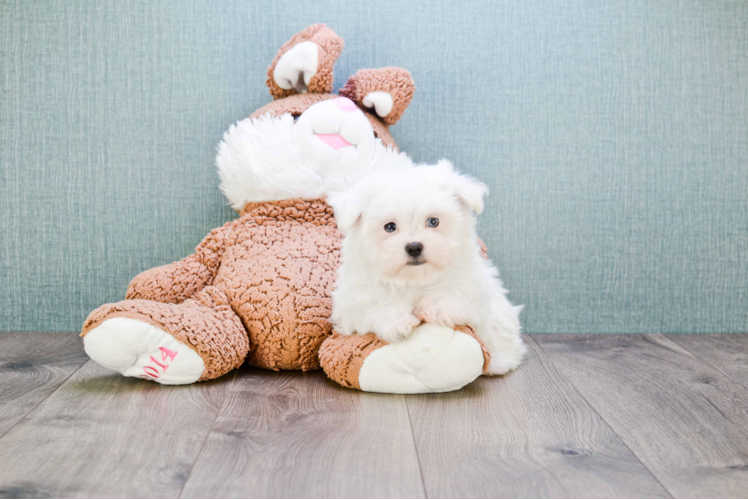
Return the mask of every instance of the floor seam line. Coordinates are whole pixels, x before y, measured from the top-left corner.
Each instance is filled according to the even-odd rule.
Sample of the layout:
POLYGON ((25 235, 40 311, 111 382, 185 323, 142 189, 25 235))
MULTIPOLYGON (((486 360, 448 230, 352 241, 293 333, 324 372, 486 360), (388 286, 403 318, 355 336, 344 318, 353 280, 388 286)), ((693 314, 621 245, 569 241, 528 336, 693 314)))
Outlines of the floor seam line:
MULTIPOLYGON (((191 466, 189 474, 181 488, 179 494, 174 498, 181 498, 194 470, 194 468, 198 461, 217 421, 229 401, 231 395, 230 393, 231 387, 230 387, 225 398, 210 427, 191 466)), ((233 377, 231 381, 231 386, 233 386, 240 370, 236 369, 233 377)))
POLYGON ((530 337, 546 358, 553 366, 558 373, 577 393, 587 404, 590 408, 618 438, 621 442, 650 474, 654 480, 658 483, 671 498, 677 498, 662 482, 659 477, 655 474, 621 436, 616 432, 614 428, 604 417, 579 389, 557 366, 555 362, 545 350, 541 343, 537 342, 531 334, 530 337))
POLYGON ((19 425, 26 417, 40 406, 44 402, 55 393, 76 373, 84 366, 92 360, 86 359, 72 372, 65 379, 61 381, 59 385, 51 392, 35 405, 25 414, 11 427, 5 432, 0 436, 0 441, 9 433, 19 425))
MULTIPOLYGON (((678 346, 687 351, 697 359, 708 366, 712 368, 733 382, 743 387, 744 383, 734 379, 731 375, 723 371, 718 367, 714 365, 708 361, 704 359, 687 347, 680 343, 675 340, 673 340, 678 346)), ((668 337, 674 337, 677 335, 667 336, 668 337)))
POLYGON ((423 473, 423 468, 421 462, 417 444, 413 427, 412 417, 411 416, 408 401, 408 395, 404 395, 406 410, 408 417, 409 425, 411 432, 411 437, 416 455, 417 461, 418 466, 425 498, 429 498, 427 490, 423 473))

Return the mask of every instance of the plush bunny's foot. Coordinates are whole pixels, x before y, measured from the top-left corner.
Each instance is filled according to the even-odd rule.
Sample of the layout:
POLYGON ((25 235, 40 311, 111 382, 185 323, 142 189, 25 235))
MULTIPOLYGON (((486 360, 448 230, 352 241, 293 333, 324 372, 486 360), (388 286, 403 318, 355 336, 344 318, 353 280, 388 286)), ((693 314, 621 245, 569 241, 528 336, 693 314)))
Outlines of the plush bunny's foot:
POLYGON ((104 367, 118 372, 125 376, 147 379, 166 385, 190 384, 196 382, 203 374, 205 365, 201 357, 193 350, 167 333, 146 322, 124 317, 115 317, 105 321, 87 333, 83 339, 85 350, 89 357, 104 367))
POLYGON ((473 337, 447 327, 427 324, 418 328, 407 339, 387 345, 375 351, 365 360, 359 374, 359 383, 362 390, 369 392, 376 392, 410 394, 415 393, 447 392, 457 390, 481 375, 484 363, 484 356, 480 345, 473 337))
POLYGON ((90 357, 104 366, 128 376, 148 378, 163 384, 182 384, 215 379, 240 366, 246 358, 249 351, 249 339, 241 321, 231 308, 226 292, 210 285, 180 304, 164 303, 140 299, 134 299, 103 305, 92 312, 84 322, 81 334, 86 350, 90 357))
POLYGON ((335 334, 324 342, 320 351, 320 360, 323 368, 329 377, 344 386, 370 392, 409 394, 446 392, 460 389, 480 376, 487 368, 490 357, 482 342, 477 338, 472 330, 466 327, 451 328, 427 324, 418 327, 408 338, 389 344, 372 334, 344 336, 335 334))

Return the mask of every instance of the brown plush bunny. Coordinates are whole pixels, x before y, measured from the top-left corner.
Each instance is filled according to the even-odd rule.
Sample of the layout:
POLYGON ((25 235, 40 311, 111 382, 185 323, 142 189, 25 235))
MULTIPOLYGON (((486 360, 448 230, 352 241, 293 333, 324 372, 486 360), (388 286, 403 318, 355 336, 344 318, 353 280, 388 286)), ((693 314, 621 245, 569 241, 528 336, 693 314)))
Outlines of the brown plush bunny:
MULTIPOLYGON (((408 156, 399 152, 388 128, 399 119, 413 97, 414 85, 409 73, 400 68, 363 69, 351 77, 338 96, 331 93, 333 66, 343 47, 342 39, 321 23, 301 31, 282 47, 268 71, 267 84, 275 100, 232 127, 225 133, 216 162, 221 180, 221 189, 241 216, 210 233, 196 249, 195 253, 180 261, 143 272, 130 282, 125 301, 104 305, 89 314, 81 334, 87 354, 101 365, 129 376, 139 377, 165 384, 183 384, 216 378, 245 363, 267 369, 315 370, 320 368, 319 346, 327 339, 326 373, 345 385, 358 388, 358 372, 346 368, 365 351, 373 352, 367 336, 345 339, 331 338, 330 310, 341 239, 330 207, 324 200, 329 193, 345 188, 360 176, 377 168, 410 168, 408 156)), ((470 376, 444 380, 444 388, 459 388, 479 375, 486 359, 479 340, 451 329, 444 338, 469 338, 472 361, 470 376)))

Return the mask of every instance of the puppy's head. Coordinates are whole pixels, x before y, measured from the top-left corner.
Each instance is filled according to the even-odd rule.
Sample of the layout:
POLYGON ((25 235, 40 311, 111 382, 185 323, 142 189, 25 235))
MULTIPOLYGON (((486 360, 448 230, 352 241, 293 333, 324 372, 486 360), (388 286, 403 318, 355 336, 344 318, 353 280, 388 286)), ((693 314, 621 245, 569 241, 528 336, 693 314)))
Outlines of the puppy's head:
POLYGON ((338 227, 346 236, 344 259, 355 259, 362 265, 373 270, 385 281, 396 283, 427 283, 458 261, 461 252, 470 252, 476 243, 474 214, 483 210, 483 197, 488 191, 484 184, 456 172, 450 162, 443 160, 434 166, 418 166, 408 170, 377 173, 366 178, 349 190, 331 198, 330 202, 334 209, 338 227))

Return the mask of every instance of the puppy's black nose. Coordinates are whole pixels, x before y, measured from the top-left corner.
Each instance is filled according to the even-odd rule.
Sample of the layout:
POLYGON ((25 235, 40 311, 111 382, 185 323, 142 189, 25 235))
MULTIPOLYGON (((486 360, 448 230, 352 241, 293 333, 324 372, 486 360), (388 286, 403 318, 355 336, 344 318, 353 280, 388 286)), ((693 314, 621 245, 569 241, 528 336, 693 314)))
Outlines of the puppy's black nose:
POLYGON ((412 257, 416 257, 420 256, 423 250, 423 244, 419 242, 410 242, 405 247, 406 253, 412 257))

